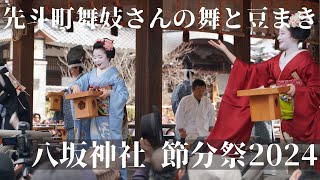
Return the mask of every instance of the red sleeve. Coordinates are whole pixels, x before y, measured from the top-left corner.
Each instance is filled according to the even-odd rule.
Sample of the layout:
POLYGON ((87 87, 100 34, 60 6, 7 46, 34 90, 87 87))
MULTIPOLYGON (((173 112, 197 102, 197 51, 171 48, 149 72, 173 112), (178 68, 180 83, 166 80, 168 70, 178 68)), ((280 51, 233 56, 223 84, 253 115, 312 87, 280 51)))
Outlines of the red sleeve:
MULTIPOLYGON (((239 59, 236 59, 233 65, 229 78, 227 86, 222 99, 218 113, 216 122, 213 129, 207 139, 207 143, 216 148, 220 149, 224 143, 226 141, 237 144, 241 144, 242 142, 247 143, 250 137, 251 132, 253 124, 250 119, 249 97, 237 97, 237 90, 245 89, 256 88, 266 83, 269 79, 273 61, 270 60, 262 63, 250 65, 244 62, 239 59)), ((222 150, 215 153, 221 154, 222 150)))
POLYGON ((239 90, 257 88, 263 85, 265 86, 270 83, 269 82, 271 78, 273 61, 272 59, 269 60, 261 63, 255 64, 249 64, 237 58, 234 63, 231 71, 226 89, 222 100, 228 103, 230 103, 237 106, 243 106, 248 105, 248 97, 238 97, 237 94, 237 90, 239 90))
POLYGON ((291 122, 287 122, 283 123, 283 129, 293 133, 293 136, 299 141, 314 143, 320 143, 320 133, 318 132, 320 128, 320 76, 319 65, 313 62, 311 62, 302 68, 301 73, 301 78, 306 85, 301 87, 296 87, 294 102, 294 118, 291 122))
POLYGON ((319 108, 320 92, 320 70, 319 65, 313 62, 311 63, 310 63, 302 69, 302 72, 303 76, 301 77, 303 81, 306 85, 302 87, 296 87, 296 96, 298 96, 296 100, 304 100, 306 98, 303 96, 308 96, 310 101, 307 103, 311 106, 308 108, 319 108), (299 99, 300 97, 304 97, 304 98, 299 99))

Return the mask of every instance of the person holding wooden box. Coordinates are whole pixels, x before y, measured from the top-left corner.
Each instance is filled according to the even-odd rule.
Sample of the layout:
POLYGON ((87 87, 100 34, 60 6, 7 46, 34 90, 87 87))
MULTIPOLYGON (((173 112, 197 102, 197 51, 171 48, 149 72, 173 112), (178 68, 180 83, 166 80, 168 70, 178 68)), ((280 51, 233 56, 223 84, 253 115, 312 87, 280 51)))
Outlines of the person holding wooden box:
MULTIPOLYGON (((98 39, 93 46, 93 63, 95 64, 96 68, 80 77, 71 87, 73 93, 79 93, 84 91, 93 90, 101 91, 103 93, 98 98, 97 103, 99 115, 88 120, 78 121, 76 121, 75 127, 76 139, 91 141, 98 141, 98 143, 103 143, 106 141, 110 141, 118 147, 121 147, 122 135, 122 125, 124 114, 124 108, 128 99, 129 94, 127 88, 123 79, 116 68, 110 65, 110 61, 115 55, 115 49, 113 46, 113 41, 109 39, 98 39)), ((126 171, 121 169, 121 178, 126 180, 126 171)))
POLYGON ((213 130, 206 141, 216 148, 222 147, 224 141, 239 144, 243 142, 248 143, 253 125, 250 115, 249 97, 237 97, 237 90, 257 88, 262 86, 267 87, 271 85, 282 86, 289 86, 290 90, 281 99, 280 104, 282 108, 282 116, 281 127, 282 131, 293 137, 294 142, 313 143, 320 143, 320 135, 319 131, 320 127, 320 76, 319 65, 316 64, 310 52, 306 50, 300 50, 297 45, 308 38, 310 34, 310 29, 304 29, 300 26, 310 26, 305 19, 299 19, 299 13, 291 15, 289 19, 280 30, 278 38, 279 43, 279 47, 282 51, 280 54, 264 62, 250 65, 235 57, 226 47, 223 43, 210 40, 209 44, 218 49, 224 52, 233 64, 228 83, 221 104, 218 114, 217 121, 213 130))
MULTIPOLYGON (((70 49, 70 50, 67 55, 67 58, 68 68, 72 77, 74 81, 78 80, 84 73, 84 66, 83 61, 85 60, 85 56, 86 52, 85 51, 81 45, 79 45, 70 49)), ((54 120, 58 121, 59 120, 63 119, 64 121, 64 127, 66 131, 67 137, 66 137, 68 141, 73 141, 75 137, 74 132, 74 120, 76 119, 72 111, 72 101, 68 100, 63 97, 62 107, 62 111, 56 111, 54 114, 54 120)), ((63 90, 64 94, 69 94, 68 89, 63 90)))

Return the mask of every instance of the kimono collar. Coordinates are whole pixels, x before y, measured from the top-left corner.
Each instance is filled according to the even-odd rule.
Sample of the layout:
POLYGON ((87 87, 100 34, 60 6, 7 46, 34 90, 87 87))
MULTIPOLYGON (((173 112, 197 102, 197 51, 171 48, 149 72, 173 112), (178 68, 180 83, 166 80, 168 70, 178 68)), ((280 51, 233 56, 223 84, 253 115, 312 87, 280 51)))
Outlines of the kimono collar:
MULTIPOLYGON (((280 73, 279 79, 286 79, 291 76, 291 73, 295 70, 296 70, 297 67, 300 63, 302 59, 297 57, 300 57, 298 56, 304 53, 305 52, 309 52, 306 50, 299 50, 298 52, 294 53, 294 57, 293 55, 290 61, 289 61, 281 72, 281 75, 280 73)), ((282 55, 283 57, 284 52, 283 52, 280 57, 281 60, 282 55)), ((279 61, 280 63, 280 60, 279 61)))
POLYGON ((77 81, 83 74, 83 72, 79 74, 76 78, 77 81))
POLYGON ((105 70, 103 70, 105 71, 101 73, 99 77, 97 73, 98 73, 98 68, 96 68, 91 72, 94 72, 96 76, 96 77, 100 78, 102 75, 107 76, 108 76, 114 73, 118 73, 118 71, 114 66, 110 66, 105 70))
POLYGON ((194 101, 195 99, 197 103, 200 104, 203 98, 203 96, 200 101, 195 97, 193 93, 192 94, 193 99, 194 97, 194 101))
POLYGON ((297 51, 296 51, 290 54, 286 54, 286 52, 282 52, 281 57, 280 55, 279 65, 281 70, 281 72, 284 68, 293 58, 294 57, 303 50, 299 50, 297 51))

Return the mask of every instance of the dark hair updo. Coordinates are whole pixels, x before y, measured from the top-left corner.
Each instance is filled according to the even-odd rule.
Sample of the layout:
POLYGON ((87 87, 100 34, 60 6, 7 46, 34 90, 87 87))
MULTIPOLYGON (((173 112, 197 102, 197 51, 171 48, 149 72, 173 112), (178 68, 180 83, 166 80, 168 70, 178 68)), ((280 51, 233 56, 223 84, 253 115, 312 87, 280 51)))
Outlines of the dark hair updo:
MULTIPOLYGON (((296 39, 300 42, 302 42, 306 40, 310 35, 311 33, 311 29, 303 29, 298 26, 296 27, 292 27, 289 23, 290 27, 288 29, 290 33, 292 38, 296 39)), ((302 26, 310 26, 310 24, 306 22, 302 22, 301 25, 302 26)), ((286 24, 287 22, 288 24, 290 17, 293 16, 292 14, 289 18, 289 19, 285 20, 286 24)))
POLYGON ((115 49, 112 45, 112 50, 109 50, 105 48, 105 43, 108 41, 113 41, 107 38, 103 38, 105 39, 101 39, 97 40, 93 46, 93 50, 98 49, 103 49, 105 52, 108 58, 112 59, 113 57, 114 59, 115 53, 115 49))

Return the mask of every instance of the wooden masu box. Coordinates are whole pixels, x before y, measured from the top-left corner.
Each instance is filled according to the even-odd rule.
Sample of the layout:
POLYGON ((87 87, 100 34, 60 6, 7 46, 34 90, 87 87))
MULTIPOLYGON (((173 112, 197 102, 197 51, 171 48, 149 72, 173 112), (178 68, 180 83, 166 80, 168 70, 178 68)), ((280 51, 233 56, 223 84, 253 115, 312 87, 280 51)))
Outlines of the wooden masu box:
POLYGON ((66 141, 67 140, 67 136, 66 131, 63 125, 59 125, 58 124, 57 129, 61 134, 62 141, 66 141))
POLYGON ((269 88, 254 89, 244 90, 238 90, 237 93, 238 96, 249 96, 249 100, 251 117, 251 121, 269 121, 277 119, 281 119, 281 115, 279 98, 279 94, 288 92, 290 88, 289 86, 285 86, 287 87, 269 88))
POLYGON ((101 95, 103 93, 100 91, 85 91, 87 92, 83 92, 74 94, 69 94, 65 96, 67 100, 68 99, 72 99, 75 111, 75 116, 77 119, 81 119, 88 118, 97 117, 98 115, 97 97, 101 95))
POLYGON ((64 96, 64 92, 49 92, 47 95, 48 100, 49 98, 49 110, 56 111, 61 111, 62 107, 61 108, 62 104, 62 97, 64 96))

